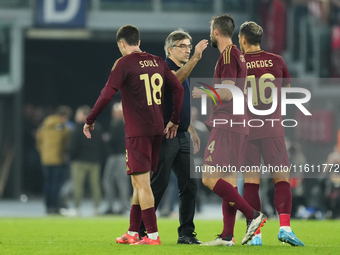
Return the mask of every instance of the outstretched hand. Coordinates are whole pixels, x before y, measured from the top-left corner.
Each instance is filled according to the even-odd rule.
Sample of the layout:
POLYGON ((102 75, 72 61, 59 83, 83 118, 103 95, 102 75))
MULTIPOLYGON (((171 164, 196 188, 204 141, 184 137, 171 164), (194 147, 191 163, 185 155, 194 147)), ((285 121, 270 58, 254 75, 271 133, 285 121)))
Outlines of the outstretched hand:
POLYGON ((208 44, 208 40, 204 39, 200 41, 195 47, 195 51, 193 55, 193 57, 197 59, 198 60, 200 60, 202 56, 202 52, 206 49, 208 44))
POLYGON ((169 121, 164 131, 165 135, 166 133, 166 137, 168 140, 170 136, 170 140, 171 139, 177 135, 177 133, 178 125, 176 125, 170 121, 169 121))
POLYGON ((94 123, 90 125, 89 125, 85 123, 83 128, 83 132, 85 136, 89 139, 91 139, 91 136, 90 129, 93 130, 94 130, 94 127, 95 123, 94 123))
MULTIPOLYGON (((205 92, 197 87, 194 87, 192 92, 192 96, 194 99, 201 98, 203 93, 204 95, 205 93, 205 92)), ((201 88, 203 88, 202 85, 201 88)))

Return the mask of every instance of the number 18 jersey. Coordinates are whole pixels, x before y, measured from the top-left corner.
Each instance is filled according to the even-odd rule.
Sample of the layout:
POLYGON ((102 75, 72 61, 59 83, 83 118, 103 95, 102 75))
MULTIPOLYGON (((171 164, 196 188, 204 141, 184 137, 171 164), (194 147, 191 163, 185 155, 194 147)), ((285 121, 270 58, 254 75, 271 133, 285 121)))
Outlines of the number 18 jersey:
POLYGON ((160 57, 144 52, 134 52, 117 60, 112 69, 109 78, 87 120, 89 125, 101 111, 112 97, 116 91, 121 90, 123 111, 125 123, 125 134, 126 138, 132 137, 164 135, 163 109, 164 87, 169 85, 173 93, 173 112, 170 120, 175 124, 179 124, 179 116, 182 105, 183 93, 183 89, 181 84, 176 77, 170 70, 166 63, 160 57))
POLYGON ((285 86, 291 83, 291 78, 287 68, 286 64, 281 56, 262 51, 253 52, 244 54, 247 67, 247 86, 252 88, 253 97, 252 98, 253 107, 258 110, 267 110, 271 108, 273 100, 272 87, 277 87, 277 98, 278 102, 276 110, 271 114, 262 116, 254 114, 248 111, 249 120, 254 119, 262 120, 264 122, 256 121, 250 121, 250 130, 248 140, 254 140, 264 138, 284 136, 284 129, 281 123, 282 119, 281 110, 281 87, 285 86), (264 123, 262 127, 258 127, 263 123, 264 123), (259 126, 257 127, 251 127, 252 126, 259 126))

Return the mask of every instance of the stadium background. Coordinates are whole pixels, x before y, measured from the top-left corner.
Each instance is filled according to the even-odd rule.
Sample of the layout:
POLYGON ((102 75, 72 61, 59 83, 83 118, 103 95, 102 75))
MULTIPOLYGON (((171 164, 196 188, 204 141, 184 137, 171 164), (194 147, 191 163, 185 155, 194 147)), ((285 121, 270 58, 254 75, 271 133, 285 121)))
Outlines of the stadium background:
MULTIPOLYGON (((63 20, 47 22, 47 15, 42 4, 44 0, 0 0, 0 194, 0 198, 18 200, 21 194, 26 194, 30 197, 38 197, 42 195, 43 178, 39 164, 34 165, 38 161, 32 133, 43 117, 52 112, 55 107, 62 104, 69 105, 74 111, 79 105, 88 104, 92 106, 106 80, 114 62, 120 55, 115 40, 115 34, 118 28, 126 24, 136 25, 141 31, 141 49, 164 58, 164 41, 168 33, 180 27, 189 31, 193 38, 194 46, 200 39, 209 39, 209 22, 212 16, 227 13, 232 14, 236 24, 234 43, 238 46, 238 28, 244 21, 253 20, 263 26, 265 32, 262 44, 263 49, 283 56, 286 62, 292 77, 306 80, 304 87, 311 91, 312 99, 306 106, 314 115, 307 118, 299 117, 297 109, 293 107, 288 108, 288 117, 295 118, 299 121, 298 127, 285 130, 290 140, 299 142, 308 164, 323 164, 337 142, 337 133, 340 126, 340 88, 338 80, 330 80, 325 78, 340 78, 340 1, 334 0, 159 0, 73 0, 80 4, 73 15, 63 20)), ((209 46, 201 60, 192 72, 191 77, 211 77, 219 52, 209 46)), ((107 107, 98 120, 105 128, 110 118, 110 108, 107 107)), ((60 12, 66 9, 70 0, 54 0, 60 12)), ((315 189, 313 195, 318 196, 323 196, 321 189, 315 189)), ((313 180, 313 185, 318 186, 319 180, 313 180)), ((315 207, 322 207, 316 203, 315 207)))

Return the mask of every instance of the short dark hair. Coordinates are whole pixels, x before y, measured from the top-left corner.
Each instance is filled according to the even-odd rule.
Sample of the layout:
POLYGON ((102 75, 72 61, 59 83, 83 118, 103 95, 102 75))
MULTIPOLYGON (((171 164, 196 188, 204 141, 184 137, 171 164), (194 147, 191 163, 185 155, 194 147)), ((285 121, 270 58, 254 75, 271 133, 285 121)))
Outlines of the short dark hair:
POLYGON ((211 22, 213 22, 213 29, 218 29, 223 36, 233 37, 232 36, 235 28, 235 24, 233 19, 230 15, 226 14, 218 16, 212 18, 211 22))
POLYGON ((117 44, 120 40, 124 39, 126 43, 130 46, 137 46, 139 42, 140 38, 140 34, 138 28, 134 26, 130 25, 126 25, 122 27, 117 31, 116 38, 117 44))
POLYGON ((240 32, 239 32, 241 36, 245 36, 246 39, 248 44, 253 45, 260 45, 261 43, 263 32, 263 30, 261 26, 256 23, 252 21, 248 21, 248 22, 243 23, 240 28, 240 32))

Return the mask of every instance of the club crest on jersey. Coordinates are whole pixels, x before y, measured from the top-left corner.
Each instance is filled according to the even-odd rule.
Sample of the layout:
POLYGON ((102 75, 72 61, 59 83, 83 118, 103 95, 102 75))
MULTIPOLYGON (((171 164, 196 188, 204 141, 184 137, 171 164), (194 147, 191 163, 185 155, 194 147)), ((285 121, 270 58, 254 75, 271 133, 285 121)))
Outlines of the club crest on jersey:
POLYGON ((240 55, 240 58, 241 62, 246 62, 244 56, 245 55, 240 55))

